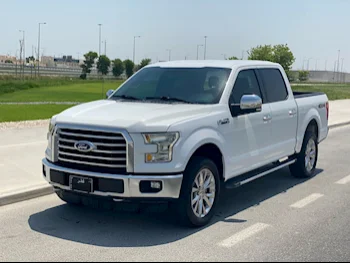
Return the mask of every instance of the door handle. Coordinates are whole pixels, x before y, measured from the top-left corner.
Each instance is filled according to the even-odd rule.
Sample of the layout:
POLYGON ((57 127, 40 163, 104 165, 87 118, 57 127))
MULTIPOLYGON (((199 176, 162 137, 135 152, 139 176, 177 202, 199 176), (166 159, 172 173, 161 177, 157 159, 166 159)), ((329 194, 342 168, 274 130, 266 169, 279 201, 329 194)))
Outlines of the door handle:
POLYGON ((271 115, 267 115, 263 117, 263 121, 266 122, 271 121, 272 120, 272 116, 271 115))
POLYGON ((294 110, 290 110, 289 113, 290 118, 291 117, 294 117, 296 114, 296 110, 292 109, 294 110))

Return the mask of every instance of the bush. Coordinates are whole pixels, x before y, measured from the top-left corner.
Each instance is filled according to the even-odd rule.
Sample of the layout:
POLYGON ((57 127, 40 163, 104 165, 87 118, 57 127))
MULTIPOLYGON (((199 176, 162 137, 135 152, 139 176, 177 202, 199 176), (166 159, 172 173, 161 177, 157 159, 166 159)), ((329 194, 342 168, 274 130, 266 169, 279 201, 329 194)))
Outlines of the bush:
POLYGON ((307 71, 299 71, 299 81, 303 82, 308 80, 309 78, 309 74, 311 74, 307 71))

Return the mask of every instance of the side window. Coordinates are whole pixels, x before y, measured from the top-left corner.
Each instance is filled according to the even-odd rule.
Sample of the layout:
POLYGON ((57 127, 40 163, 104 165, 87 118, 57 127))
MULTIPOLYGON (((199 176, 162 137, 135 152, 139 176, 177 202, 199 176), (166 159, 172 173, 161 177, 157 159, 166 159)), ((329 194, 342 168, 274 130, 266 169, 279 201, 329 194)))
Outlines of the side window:
POLYGON ((285 82, 279 69, 259 69, 259 74, 261 77, 262 82, 265 90, 267 94, 267 99, 269 103, 272 103, 286 100, 288 96, 287 86, 286 88, 285 82))
POLYGON ((260 90, 259 86, 254 70, 242 70, 238 75, 234 86, 230 97, 230 104, 234 103, 235 104, 240 104, 241 98, 245 95, 252 95, 252 94, 260 96, 262 98, 261 90, 260 90))

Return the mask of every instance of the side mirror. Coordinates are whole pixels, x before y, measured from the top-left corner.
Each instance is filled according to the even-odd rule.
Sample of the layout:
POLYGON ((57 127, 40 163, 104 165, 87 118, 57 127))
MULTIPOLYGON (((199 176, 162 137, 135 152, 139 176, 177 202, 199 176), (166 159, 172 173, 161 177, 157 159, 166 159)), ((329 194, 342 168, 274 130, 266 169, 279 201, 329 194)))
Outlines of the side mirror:
POLYGON ((230 107, 231 113, 233 117, 236 117, 242 115, 259 112, 262 110, 262 100, 259 96, 255 95, 244 95, 241 99, 240 104, 231 104, 230 107))
POLYGON ((114 92, 114 90, 108 90, 106 94, 106 97, 109 98, 114 92))
POLYGON ((262 109, 262 100, 259 96, 255 95, 244 95, 241 99, 240 106, 241 110, 246 111, 261 111, 262 109))

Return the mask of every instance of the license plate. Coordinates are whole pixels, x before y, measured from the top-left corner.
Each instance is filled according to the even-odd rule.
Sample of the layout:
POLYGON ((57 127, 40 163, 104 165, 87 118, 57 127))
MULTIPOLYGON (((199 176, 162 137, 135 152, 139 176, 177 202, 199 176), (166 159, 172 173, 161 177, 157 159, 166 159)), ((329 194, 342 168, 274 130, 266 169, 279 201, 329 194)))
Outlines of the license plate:
POLYGON ((70 176, 70 186, 71 190, 86 193, 92 193, 93 191, 93 179, 76 176, 70 176))

